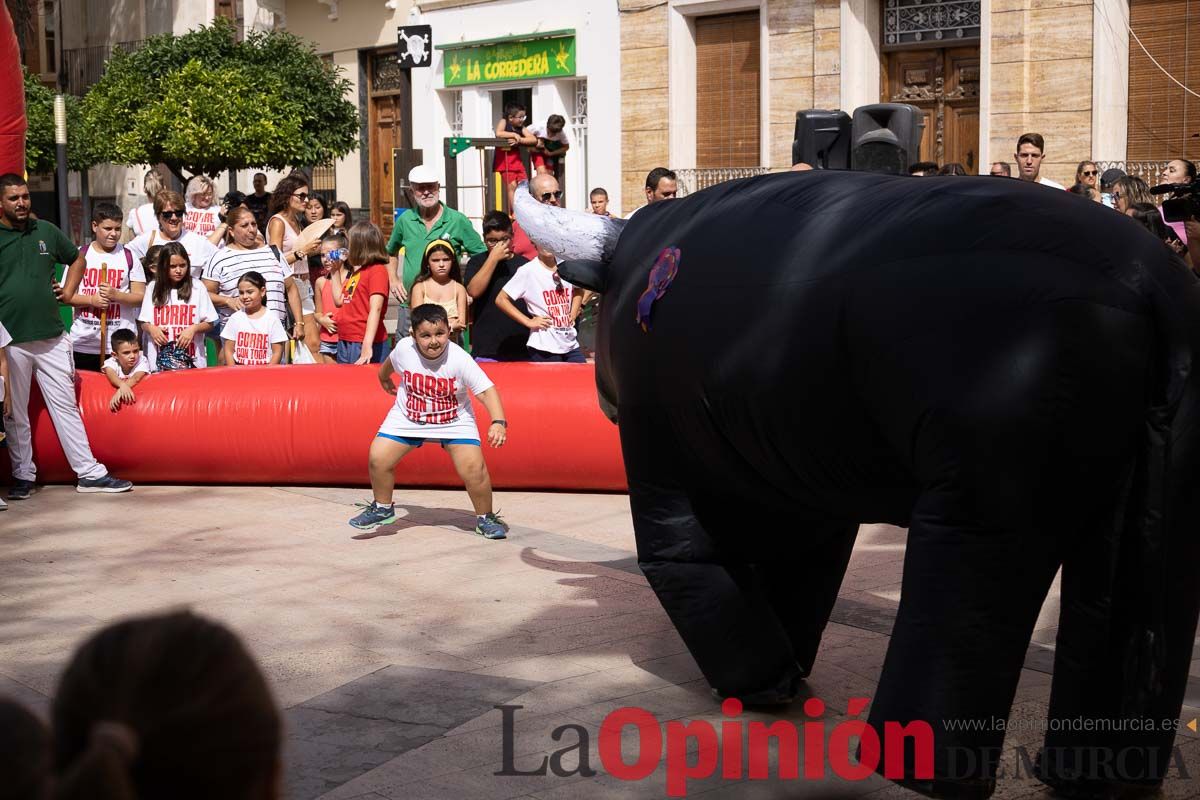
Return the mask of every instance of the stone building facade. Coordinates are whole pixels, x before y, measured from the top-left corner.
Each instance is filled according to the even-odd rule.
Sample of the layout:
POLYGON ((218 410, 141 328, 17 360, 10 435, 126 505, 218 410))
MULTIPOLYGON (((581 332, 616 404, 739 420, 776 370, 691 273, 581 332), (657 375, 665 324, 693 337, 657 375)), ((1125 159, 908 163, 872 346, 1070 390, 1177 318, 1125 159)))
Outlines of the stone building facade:
POLYGON ((910 102, 927 112, 921 159, 963 163, 971 173, 986 173, 991 161, 1013 161, 1016 139, 1027 130, 1041 132, 1047 141, 1043 175, 1071 184, 1080 160, 1125 161, 1129 118, 1129 6, 1124 0, 700 0, 620 0, 624 161, 622 176, 625 197, 637 196, 647 171, 656 166, 699 172, 726 167, 735 171, 776 170, 790 167, 796 112, 814 107, 847 110, 876 102, 910 102), (753 82, 757 68, 758 103, 739 102, 740 109, 754 108, 761 136, 756 163, 707 164, 697 156, 697 139, 717 134, 741 112, 705 102, 705 82, 722 85, 728 78, 696 58, 700 33, 715 16, 742 22, 746 32, 757 22, 758 34, 733 35, 731 81, 753 82), (744 56, 746 42, 757 49, 757 65, 744 56), (699 105, 718 109, 717 115, 696 112, 699 105))

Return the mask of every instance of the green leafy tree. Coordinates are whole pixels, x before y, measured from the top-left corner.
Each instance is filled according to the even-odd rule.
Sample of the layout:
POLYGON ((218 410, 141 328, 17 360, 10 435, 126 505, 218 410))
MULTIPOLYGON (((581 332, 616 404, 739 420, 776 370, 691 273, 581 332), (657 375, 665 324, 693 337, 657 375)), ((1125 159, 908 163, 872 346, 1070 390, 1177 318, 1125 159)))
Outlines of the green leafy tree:
MULTIPOLYGON (((26 168, 31 173, 53 172, 56 167, 56 156, 54 116, 53 107, 55 94, 26 69, 24 73, 24 91, 28 126, 26 134, 26 168)), ((83 124, 83 116, 78 98, 66 95, 68 128, 67 151, 68 169, 76 171, 84 170, 106 160, 97 153, 92 132, 83 124)))
POLYGON ((100 81, 90 89, 83 101, 83 116, 105 161, 121 164, 163 163, 182 181, 195 174, 214 176, 227 170, 261 168, 284 170, 293 166, 325 165, 357 148, 359 125, 357 106, 344 99, 351 86, 333 65, 325 63, 306 42, 286 32, 251 32, 242 43, 235 40, 233 24, 220 18, 212 24, 179 36, 168 34, 151 37, 136 52, 114 52, 100 81))

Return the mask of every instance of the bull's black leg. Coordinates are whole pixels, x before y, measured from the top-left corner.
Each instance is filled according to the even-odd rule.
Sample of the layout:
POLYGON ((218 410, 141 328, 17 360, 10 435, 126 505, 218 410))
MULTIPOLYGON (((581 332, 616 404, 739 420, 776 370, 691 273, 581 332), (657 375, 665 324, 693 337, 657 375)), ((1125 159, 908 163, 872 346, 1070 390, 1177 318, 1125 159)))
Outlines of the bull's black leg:
POLYGON ((869 721, 887 743, 887 722, 906 725, 916 720, 930 725, 934 746, 934 776, 917 776, 912 751, 906 754, 903 784, 935 797, 986 797, 991 793, 1007 720, 1032 630, 1057 567, 1053 551, 1027 532, 981 527, 953 513, 960 500, 932 490, 920 500, 909 530, 903 577, 902 599, 869 721))
POLYGON ((859 525, 851 523, 834 523, 820 524, 813 522, 791 533, 793 546, 787 556, 762 564, 760 571, 769 603, 784 629, 792 645, 794 656, 804 675, 811 673, 823 632, 828 622, 852 552, 859 525))
POLYGON ((781 625, 759 575, 751 564, 725 562, 717 543, 696 517, 690 498, 668 477, 659 481, 630 480, 630 496, 641 569, 711 686, 722 696, 736 697, 750 703, 786 702, 796 695, 803 674, 785 627, 781 625))

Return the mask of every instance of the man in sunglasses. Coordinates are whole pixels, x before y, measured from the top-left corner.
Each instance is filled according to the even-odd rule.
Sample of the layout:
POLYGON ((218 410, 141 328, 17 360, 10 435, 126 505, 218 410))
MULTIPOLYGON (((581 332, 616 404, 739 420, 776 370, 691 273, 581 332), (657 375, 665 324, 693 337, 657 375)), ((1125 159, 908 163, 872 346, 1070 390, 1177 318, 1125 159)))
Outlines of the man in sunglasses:
MULTIPOLYGON (((529 190, 532 197, 542 204, 561 206, 562 191, 554 174, 542 173, 537 175, 530 181, 529 190)), ((511 248, 513 253, 529 261, 535 260, 538 256, 537 248, 514 218, 512 225, 512 241, 511 248)))
POLYGON ((70 303, 79 287, 85 267, 85 255, 56 226, 33 217, 27 181, 17 174, 0 174, 0 324, 12 338, 6 348, 9 373, 5 411, 13 481, 8 494, 10 500, 28 500, 35 488, 36 475, 29 410, 31 383, 36 378, 57 435, 70 466, 77 475, 77 491, 84 493, 115 493, 129 491, 133 484, 110 475, 93 455, 75 396, 75 375, 71 344, 59 312, 54 279, 57 264, 67 265, 61 290, 63 300, 70 303))
POLYGON ((137 237, 125 246, 140 261, 144 258, 150 247, 172 241, 178 241, 183 245, 189 256, 193 277, 199 278, 206 263, 218 249, 203 236, 184 228, 184 218, 186 211, 184 198, 179 193, 172 191, 163 191, 156 195, 154 201, 154 209, 159 229, 148 231, 137 237))

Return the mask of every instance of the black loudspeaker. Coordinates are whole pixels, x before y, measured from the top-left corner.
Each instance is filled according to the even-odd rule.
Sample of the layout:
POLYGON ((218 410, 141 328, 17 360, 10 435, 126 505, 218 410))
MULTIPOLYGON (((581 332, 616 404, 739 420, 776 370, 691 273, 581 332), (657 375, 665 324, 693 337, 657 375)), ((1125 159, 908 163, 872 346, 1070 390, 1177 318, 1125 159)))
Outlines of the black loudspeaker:
POLYGON ((817 169, 850 169, 851 119, 846 112, 839 110, 810 109, 797 112, 792 153, 792 163, 806 163, 817 169))
POLYGON ((853 170, 887 174, 907 174, 909 165, 920 160, 920 144, 924 127, 923 112, 914 106, 905 104, 882 103, 859 107, 853 114, 851 164, 853 170))

